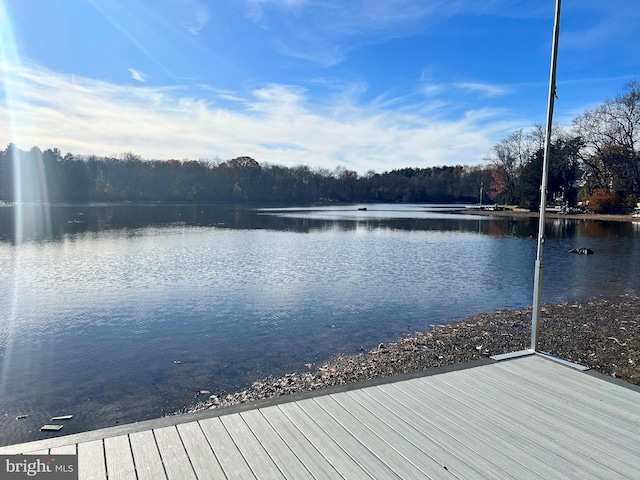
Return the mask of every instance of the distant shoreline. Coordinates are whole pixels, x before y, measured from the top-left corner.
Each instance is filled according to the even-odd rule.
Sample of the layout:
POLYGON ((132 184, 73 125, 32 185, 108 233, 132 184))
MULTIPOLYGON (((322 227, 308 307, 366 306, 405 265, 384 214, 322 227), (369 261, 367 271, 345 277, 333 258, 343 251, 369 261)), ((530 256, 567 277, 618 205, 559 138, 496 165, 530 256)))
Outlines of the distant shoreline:
MULTIPOLYGON (((640 218, 634 217, 630 214, 626 215, 614 214, 598 214, 594 213, 572 214, 561 214, 553 212, 545 212, 545 218, 558 219, 587 220, 609 221, 628 222, 640 222, 640 218)), ((499 210, 491 211, 476 209, 472 209, 466 208, 453 211, 455 213, 469 215, 522 218, 539 218, 539 212, 533 212, 525 209, 513 208, 509 208, 505 210, 499 210)))

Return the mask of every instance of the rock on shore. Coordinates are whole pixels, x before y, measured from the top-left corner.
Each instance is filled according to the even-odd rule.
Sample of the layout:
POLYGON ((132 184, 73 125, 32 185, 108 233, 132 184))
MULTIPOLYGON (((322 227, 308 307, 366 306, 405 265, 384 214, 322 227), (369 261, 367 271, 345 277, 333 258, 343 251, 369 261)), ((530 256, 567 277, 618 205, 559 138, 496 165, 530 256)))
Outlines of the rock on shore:
MULTIPOLYGON (((182 412, 192 412, 300 392, 367 380, 402 373, 412 372, 485 358, 489 356, 530 348, 531 313, 530 309, 501 310, 468 318, 451 325, 435 326, 425 332, 419 332, 361 354, 336 357, 319 366, 308 364, 309 371, 288 374, 280 378, 268 378, 255 382, 249 389, 230 394, 215 394, 182 412)), ((640 297, 626 295, 613 299, 601 299, 588 302, 564 302, 552 305, 542 307, 542 321, 539 331, 539 350, 558 356, 636 385, 640 385, 640 297)))

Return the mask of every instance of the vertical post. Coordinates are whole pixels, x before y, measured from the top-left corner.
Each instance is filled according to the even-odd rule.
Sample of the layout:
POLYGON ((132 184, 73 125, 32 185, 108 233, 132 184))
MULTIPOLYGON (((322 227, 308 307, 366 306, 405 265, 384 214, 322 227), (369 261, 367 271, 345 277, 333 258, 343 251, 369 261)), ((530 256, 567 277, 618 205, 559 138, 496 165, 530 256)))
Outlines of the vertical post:
POLYGON ((538 235, 537 254, 535 264, 534 289, 532 320, 531 350, 537 351, 538 341, 538 329, 542 304, 543 252, 545 237, 544 233, 545 227, 545 214, 547 191, 549 154, 550 148, 552 128, 554 104, 556 95, 556 79, 557 53, 560 25, 560 20, 561 0, 556 0, 556 5, 552 49, 546 127, 544 147, 543 167, 540 191, 540 209, 538 235))

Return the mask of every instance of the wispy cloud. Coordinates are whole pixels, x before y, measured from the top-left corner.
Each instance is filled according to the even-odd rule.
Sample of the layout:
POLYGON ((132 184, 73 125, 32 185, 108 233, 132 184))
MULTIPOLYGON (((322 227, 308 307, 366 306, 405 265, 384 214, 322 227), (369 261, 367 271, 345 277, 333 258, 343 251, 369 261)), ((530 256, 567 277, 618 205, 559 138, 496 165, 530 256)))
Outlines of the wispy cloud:
POLYGON ((420 2, 413 0, 396 0, 353 2, 340 0, 245 0, 248 18, 272 32, 272 43, 281 55, 303 59, 326 66, 331 66, 341 63, 349 52, 362 46, 379 43, 392 39, 428 32, 431 25, 440 20, 462 14, 483 15, 514 18, 549 16, 551 12, 546 7, 532 6, 528 0, 493 0, 489 2, 479 2, 475 0, 433 0, 420 2))
POLYGON ((465 108, 468 103, 477 104, 477 99, 480 99, 483 103, 495 98, 512 94, 523 86, 506 86, 490 84, 478 82, 467 82, 437 83, 430 78, 425 80, 418 89, 421 96, 425 98, 427 103, 422 107, 424 111, 440 112, 445 111, 458 111, 465 108))
POLYGON ((460 89, 468 91, 475 92, 481 95, 481 97, 492 97, 506 95, 512 92, 509 89, 503 86, 498 85, 494 85, 482 83, 468 82, 460 82, 452 84, 454 87, 460 89))
MULTIPOLYGON (((247 154, 259 161, 290 166, 302 164, 332 168, 340 164, 363 173, 369 170, 381 171, 408 166, 428 166, 461 163, 476 164, 482 161, 494 139, 513 127, 498 121, 498 112, 489 109, 464 112, 456 118, 444 120, 429 116, 417 109, 393 112, 375 103, 359 106, 355 99, 343 98, 319 105, 309 101, 307 90, 299 86, 270 84, 242 94, 228 91, 217 92, 220 99, 233 108, 216 106, 215 99, 210 101, 188 95, 186 91, 176 88, 156 88, 145 86, 121 86, 106 82, 51 72, 41 67, 33 66, 8 69, 6 75, 28 86, 13 101, 17 138, 4 138, 5 144, 14 141, 21 147, 57 148, 77 154, 113 155, 123 152, 133 152, 147 159, 191 158, 195 159, 219 157, 225 159, 247 154)), ((0 108, 0 132, 9 132, 7 107, 0 108)))
POLYGON ((237 95, 234 91, 228 90, 216 90, 216 98, 222 100, 232 102, 238 102, 242 103, 246 102, 246 99, 237 95))
POLYGON ((146 76, 141 72, 132 68, 128 68, 129 72, 130 72, 133 79, 139 82, 144 83, 147 81, 146 76))
POLYGON ((259 21, 261 20, 266 9, 272 8, 280 11, 297 12, 306 4, 312 3, 308 0, 246 0, 247 14, 252 21, 259 21))
POLYGON ((332 66, 342 62, 347 53, 362 46, 398 36, 398 32, 403 29, 403 36, 416 29, 409 25, 418 25, 421 18, 425 18, 425 11, 432 9, 423 2, 415 2, 408 0, 390 0, 386 2, 346 2, 331 0, 324 1, 310 0, 246 0, 247 16, 271 33, 271 41, 274 48, 282 55, 302 59, 325 66, 332 66))
POLYGON ((183 27, 192 35, 198 35, 210 20, 211 14, 210 8, 206 5, 196 0, 182 0, 182 2, 189 11, 190 18, 186 21, 182 23, 183 27))

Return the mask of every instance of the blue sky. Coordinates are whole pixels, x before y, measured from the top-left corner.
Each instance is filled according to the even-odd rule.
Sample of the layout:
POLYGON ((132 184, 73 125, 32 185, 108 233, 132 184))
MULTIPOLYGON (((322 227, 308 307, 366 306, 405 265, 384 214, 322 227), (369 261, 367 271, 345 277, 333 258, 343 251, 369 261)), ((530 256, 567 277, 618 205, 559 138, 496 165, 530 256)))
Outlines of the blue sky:
MULTIPOLYGON (((57 147, 64 153, 120 156, 128 151, 148 159, 226 159, 247 155, 261 163, 334 169, 338 165, 364 173, 370 170, 381 172, 395 168, 482 163, 493 145, 515 130, 545 122, 555 0, 0 0, 0 147, 15 142, 21 149, 57 147)), ((558 70, 557 122, 568 126, 576 115, 620 92, 628 81, 640 78, 640 0, 567 0, 563 1, 558 70)))

